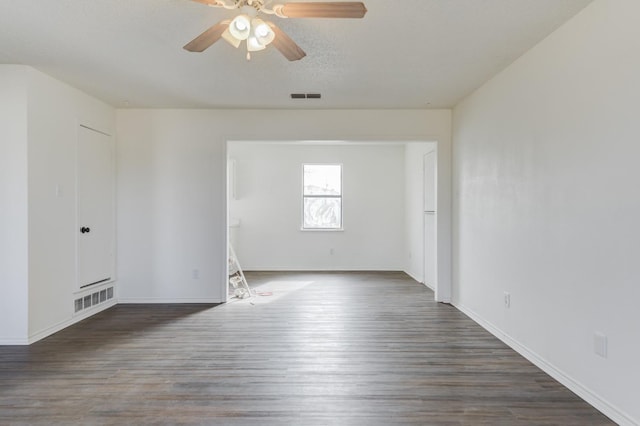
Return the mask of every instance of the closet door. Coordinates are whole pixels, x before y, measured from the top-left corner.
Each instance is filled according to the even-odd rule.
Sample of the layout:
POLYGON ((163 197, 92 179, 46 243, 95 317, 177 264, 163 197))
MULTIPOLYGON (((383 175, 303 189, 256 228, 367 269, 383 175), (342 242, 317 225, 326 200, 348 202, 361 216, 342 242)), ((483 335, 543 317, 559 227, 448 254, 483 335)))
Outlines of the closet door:
POLYGON ((423 164, 424 190, 424 283, 429 287, 435 291, 436 287, 437 273, 437 221, 436 194, 437 190, 436 151, 431 151, 424 156, 423 164))
POLYGON ((77 201, 78 205, 77 216, 77 271, 78 287, 83 288, 113 279, 114 251, 114 191, 115 181, 113 155, 113 146, 111 137, 97 131, 80 126, 77 154, 77 201))

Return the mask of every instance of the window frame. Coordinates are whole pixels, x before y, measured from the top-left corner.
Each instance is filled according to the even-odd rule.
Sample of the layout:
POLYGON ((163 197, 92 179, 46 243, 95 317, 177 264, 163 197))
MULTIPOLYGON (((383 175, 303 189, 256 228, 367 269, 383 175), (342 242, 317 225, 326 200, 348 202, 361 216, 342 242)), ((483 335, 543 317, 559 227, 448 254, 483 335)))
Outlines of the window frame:
POLYGON ((344 231, 344 204, 343 200, 344 194, 344 184, 343 180, 344 172, 344 168, 342 163, 327 163, 324 162, 320 163, 303 163, 301 169, 302 174, 301 185, 301 231, 310 232, 340 232, 344 231), (340 195, 305 195, 305 166, 339 166, 340 170, 340 195), (305 227, 305 200, 308 198, 315 198, 336 199, 340 200, 340 210, 339 227, 331 228, 313 228, 305 227))

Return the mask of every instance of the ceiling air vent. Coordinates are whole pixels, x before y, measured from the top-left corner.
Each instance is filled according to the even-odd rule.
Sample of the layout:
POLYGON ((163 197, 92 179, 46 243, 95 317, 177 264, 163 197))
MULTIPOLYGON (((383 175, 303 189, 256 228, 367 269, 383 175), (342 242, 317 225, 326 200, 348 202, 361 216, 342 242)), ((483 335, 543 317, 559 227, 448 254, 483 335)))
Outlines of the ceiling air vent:
POLYGON ((302 93, 293 93, 290 95, 292 99, 321 99, 321 94, 319 93, 306 93, 308 94, 302 93))

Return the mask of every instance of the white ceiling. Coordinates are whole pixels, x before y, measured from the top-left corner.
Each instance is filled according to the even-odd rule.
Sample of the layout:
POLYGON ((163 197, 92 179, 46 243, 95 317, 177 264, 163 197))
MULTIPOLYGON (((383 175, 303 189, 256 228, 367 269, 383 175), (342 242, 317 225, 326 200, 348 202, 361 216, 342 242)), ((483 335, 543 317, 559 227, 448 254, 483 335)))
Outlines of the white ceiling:
POLYGON ((430 108, 451 107, 517 58, 586 6, 592 0, 364 0, 368 11, 364 19, 283 19, 270 17, 307 52, 307 57, 297 62, 288 62, 274 47, 255 53, 248 63, 243 48, 237 50, 221 40, 203 53, 191 53, 182 49, 183 45, 219 20, 233 16, 233 12, 185 0, 0 0, 0 63, 29 65, 118 107, 241 108, 430 108), (322 100, 290 100, 291 92, 321 92, 322 100))

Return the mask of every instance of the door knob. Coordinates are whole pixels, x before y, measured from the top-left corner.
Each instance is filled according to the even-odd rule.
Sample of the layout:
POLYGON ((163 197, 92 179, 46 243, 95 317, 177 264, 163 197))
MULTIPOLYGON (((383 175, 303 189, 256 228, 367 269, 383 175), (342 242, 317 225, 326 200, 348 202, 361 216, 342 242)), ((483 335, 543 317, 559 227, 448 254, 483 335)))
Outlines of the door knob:
POLYGON ((88 233, 90 232, 90 228, 88 227, 81 227, 80 232, 83 233, 88 233))

